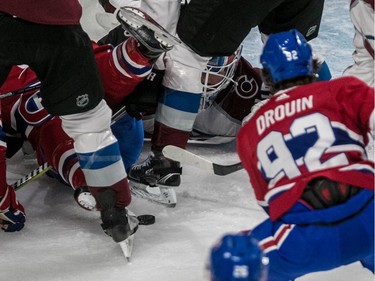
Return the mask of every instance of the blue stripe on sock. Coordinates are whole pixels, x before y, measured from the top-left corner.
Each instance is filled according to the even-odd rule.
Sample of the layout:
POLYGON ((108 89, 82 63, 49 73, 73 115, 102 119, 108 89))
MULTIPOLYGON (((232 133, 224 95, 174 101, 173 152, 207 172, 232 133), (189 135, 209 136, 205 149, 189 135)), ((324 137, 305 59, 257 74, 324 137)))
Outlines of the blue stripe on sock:
POLYGON ((135 67, 130 64, 123 56, 122 58, 121 58, 126 68, 132 73, 139 76, 140 75, 142 75, 147 72, 150 71, 151 67, 152 66, 145 66, 141 68, 135 67))
POLYGON ((119 151, 118 143, 116 141, 115 143, 94 152, 88 153, 77 153, 79 159, 80 165, 82 169, 101 169, 122 160, 119 151))
POLYGON ((165 105, 174 109, 186 112, 193 113, 197 113, 199 109, 201 94, 186 92, 175 90, 173 90, 169 88, 165 88, 165 91, 163 96, 160 102, 165 105))

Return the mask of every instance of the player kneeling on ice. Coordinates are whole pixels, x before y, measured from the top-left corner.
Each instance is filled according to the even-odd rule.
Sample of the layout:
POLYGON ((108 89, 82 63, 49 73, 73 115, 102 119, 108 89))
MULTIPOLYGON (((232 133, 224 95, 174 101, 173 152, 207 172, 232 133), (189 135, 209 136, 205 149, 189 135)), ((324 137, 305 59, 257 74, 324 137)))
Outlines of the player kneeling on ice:
POLYGON ((217 244, 213 246, 209 254, 209 260, 206 268, 210 281, 267 281, 268 263, 268 259, 264 254, 257 240, 250 236, 242 233, 238 234, 228 234, 223 236, 217 244))
MULTIPOLYGON (((41 104, 37 91, 20 96, 16 96, 4 99, 2 116, 5 130, 9 130, 8 134, 24 134, 37 152, 39 164, 47 162, 52 166, 51 174, 76 189, 76 200, 83 207, 87 209, 97 209, 101 211, 102 225, 105 232, 111 236, 115 242, 120 242, 136 231, 138 222, 133 223, 128 221, 129 216, 125 207, 130 204, 131 196, 126 177, 124 187, 119 190, 115 189, 118 196, 112 191, 104 191, 99 187, 88 187, 79 165, 77 156, 73 150, 74 142, 63 130, 60 118, 49 115, 41 104), (90 200, 82 201, 81 195, 87 195, 90 200)), ((140 37, 136 39, 131 37, 113 49, 111 45, 99 46, 93 43, 96 61, 102 78, 105 91, 105 99, 115 114, 125 101, 126 96, 133 90, 135 86, 151 72, 152 65, 156 58, 174 46, 171 42, 166 42, 167 38, 163 38, 162 43, 152 35, 157 33, 158 25, 144 13, 143 21, 149 21, 149 28, 145 26, 140 26, 137 20, 133 29, 134 37, 141 28, 140 37)), ((112 155, 110 150, 106 156, 110 158, 119 158, 127 169, 136 161, 142 148, 143 136, 143 124, 127 115, 117 120, 113 127, 114 134, 119 141, 121 157, 117 155, 112 155)), ((22 206, 15 199, 14 190, 9 187, 4 192, 1 203, 1 219, 6 220, 8 225, 2 225, 8 231, 21 229, 24 221, 22 206)), ((11 72, 6 82, 1 88, 1 93, 24 87, 38 80, 35 75, 29 68, 14 67, 11 72)), ((132 24, 134 19, 129 17, 129 10, 125 15, 119 14, 119 21, 126 20, 132 24)), ((6 147, 0 145, 0 150, 4 160, 6 147)), ((3 175, 0 179, 5 180, 5 160, 4 164, 3 175)), ((12 152, 8 151, 10 155, 15 153, 19 147, 12 152)))
POLYGON ((374 163, 368 159, 365 148, 369 140, 368 134, 373 135, 374 113, 374 89, 354 77, 345 77, 322 82, 314 82, 315 78, 313 74, 314 62, 310 45, 297 30, 270 35, 264 47, 261 57, 263 80, 276 92, 273 96, 252 112, 238 134, 237 144, 239 157, 248 173, 257 200, 270 217, 247 233, 258 240, 269 260, 269 280, 292 280, 309 273, 328 270, 359 261, 366 268, 374 273, 374 163))

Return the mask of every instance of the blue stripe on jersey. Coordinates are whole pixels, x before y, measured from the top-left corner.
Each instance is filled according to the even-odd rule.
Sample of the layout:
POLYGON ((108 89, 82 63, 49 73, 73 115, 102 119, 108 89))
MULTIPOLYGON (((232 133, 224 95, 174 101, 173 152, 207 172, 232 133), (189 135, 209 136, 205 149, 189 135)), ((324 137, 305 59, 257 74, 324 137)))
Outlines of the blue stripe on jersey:
MULTIPOLYGON (((294 159, 297 159, 306 155, 307 150, 311 148, 315 144, 319 137, 316 131, 312 131, 314 132, 307 133, 300 136, 293 137, 293 139, 285 141, 289 150, 292 154, 294 159)), ((350 136, 347 132, 341 129, 332 127, 335 136, 335 140, 331 147, 335 146, 348 145, 352 145, 359 146, 364 148, 363 143, 352 138, 350 136)), ((270 156, 270 160, 274 160, 273 158, 271 154, 270 156)), ((341 153, 341 151, 337 153, 341 153)))
POLYGON ((118 143, 116 142, 110 145, 96 151, 89 153, 78 153, 78 157, 80 162, 80 165, 82 169, 100 169, 106 167, 115 163, 122 160, 120 155, 119 152, 118 143))
POLYGON ((147 72, 149 72, 151 70, 151 66, 146 66, 139 68, 140 67, 135 67, 128 62, 123 56, 122 58, 121 58, 124 64, 129 71, 133 74, 140 76, 147 72))
POLYGON ((169 88, 165 88, 165 91, 160 103, 172 108, 178 110, 191 113, 197 113, 199 109, 201 97, 201 94, 194 93, 175 90, 173 90, 169 88))

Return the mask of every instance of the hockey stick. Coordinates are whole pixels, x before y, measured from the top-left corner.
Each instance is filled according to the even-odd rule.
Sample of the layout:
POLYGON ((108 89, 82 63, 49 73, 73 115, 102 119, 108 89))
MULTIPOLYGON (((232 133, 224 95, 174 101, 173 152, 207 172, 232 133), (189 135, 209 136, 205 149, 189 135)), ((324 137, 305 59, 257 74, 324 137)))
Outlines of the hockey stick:
POLYGON ((169 146, 164 147, 162 151, 165 157, 166 157, 179 162, 184 165, 188 165, 196 167, 200 169, 205 170, 213 174, 223 176, 230 174, 239 170, 244 169, 241 162, 229 165, 223 165, 215 163, 207 159, 201 157, 193 153, 181 148, 171 145, 167 145, 169 146))
POLYGON ((15 182, 12 185, 16 191, 22 187, 29 182, 38 178, 44 174, 52 168, 48 163, 45 163, 43 164, 15 182))
MULTIPOLYGON (((37 168, 32 171, 12 184, 15 190, 19 189, 29 182, 38 178, 42 175, 44 174, 52 168, 47 162, 45 162, 37 168)), ((111 125, 113 124, 126 114, 126 107, 125 105, 119 109, 112 117, 111 125)))
POLYGON ((8 97, 22 94, 33 90, 39 89, 41 88, 41 84, 40 82, 36 84, 32 86, 31 86, 21 89, 13 91, 6 93, 0 94, 0 99, 2 99, 8 97))
POLYGON ((111 121, 111 125, 112 125, 121 118, 127 113, 126 109, 126 105, 125 105, 121 107, 117 112, 112 115, 111 121))

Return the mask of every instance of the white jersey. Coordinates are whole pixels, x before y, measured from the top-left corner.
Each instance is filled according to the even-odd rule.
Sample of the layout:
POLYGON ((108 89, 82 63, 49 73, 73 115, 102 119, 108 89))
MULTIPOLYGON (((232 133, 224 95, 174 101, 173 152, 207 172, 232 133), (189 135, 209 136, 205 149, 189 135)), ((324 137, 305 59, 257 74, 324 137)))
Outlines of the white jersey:
MULTIPOLYGON (((208 62, 209 58, 203 58, 196 54, 187 46, 183 43, 176 45, 156 62, 155 67, 159 69, 165 69, 165 74, 163 80, 163 86, 184 96, 188 93, 192 94, 188 99, 197 99, 193 96, 200 96, 202 91, 201 76, 203 70, 208 62)), ((149 15, 169 32, 173 35, 176 35, 177 24, 180 14, 181 4, 181 0, 141 0, 141 10, 149 15)), ((155 116, 156 121, 167 126, 167 127, 188 132, 192 130, 196 114, 185 110, 180 110, 179 103, 185 98, 181 98, 175 105, 159 103, 155 116)), ((183 101, 189 103, 191 101, 183 101)))
POLYGON ((142 0, 140 6, 141 10, 146 13, 150 16, 170 33, 174 36, 176 33, 176 28, 180 12, 181 0, 142 0))
POLYGON ((343 75, 346 76, 350 75, 355 76, 374 88, 374 0, 352 0, 350 6, 350 14, 355 30, 353 42, 355 49, 353 56, 354 64, 345 69, 343 75))

